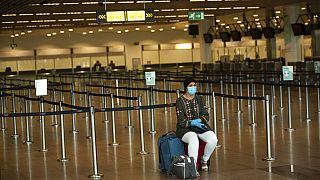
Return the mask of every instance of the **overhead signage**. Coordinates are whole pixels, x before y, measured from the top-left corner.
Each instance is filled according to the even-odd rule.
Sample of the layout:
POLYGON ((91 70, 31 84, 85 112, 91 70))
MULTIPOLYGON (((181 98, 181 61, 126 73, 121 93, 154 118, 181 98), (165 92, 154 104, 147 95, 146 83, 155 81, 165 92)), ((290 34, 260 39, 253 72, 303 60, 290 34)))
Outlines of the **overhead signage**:
POLYGON ((150 8, 146 8, 145 10, 141 10, 125 11, 111 11, 97 10, 96 13, 97 19, 97 23, 100 24, 109 22, 113 22, 138 21, 142 21, 151 22, 155 21, 154 14, 154 10, 150 8))
POLYGON ((127 11, 127 21, 145 21, 146 18, 146 14, 144 10, 139 10, 137 11, 127 11))
POLYGON ((155 80, 156 76, 155 71, 151 71, 153 72, 145 72, 146 85, 151 86, 151 85, 155 85, 155 80))
POLYGON ((148 22, 154 22, 155 20, 154 14, 155 14, 153 9, 151 8, 146 8, 145 10, 145 14, 146 18, 145 21, 148 22))
POLYGON ((188 19, 189 21, 204 20, 204 12, 200 11, 191 11, 189 12, 188 13, 188 19))
POLYGON ((102 10, 97 10, 96 12, 97 20, 98 25, 99 24, 106 23, 106 11, 102 10))
POLYGON ((282 70, 283 80, 286 81, 292 81, 293 79, 293 66, 282 66, 282 70))
POLYGON ((118 22, 125 21, 126 19, 125 15, 125 11, 109 11, 107 12, 106 13, 106 18, 107 22, 118 22))

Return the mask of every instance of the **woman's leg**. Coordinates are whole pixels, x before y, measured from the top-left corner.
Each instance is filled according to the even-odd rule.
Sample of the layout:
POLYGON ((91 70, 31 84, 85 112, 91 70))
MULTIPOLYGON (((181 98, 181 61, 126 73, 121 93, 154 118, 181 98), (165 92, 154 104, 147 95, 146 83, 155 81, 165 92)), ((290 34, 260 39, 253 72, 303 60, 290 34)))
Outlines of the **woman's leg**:
POLYGON ((197 134, 194 132, 188 132, 182 137, 182 141, 186 143, 188 143, 188 155, 189 157, 193 157, 195 162, 195 165, 198 157, 198 154, 199 142, 197 134))
POLYGON ((206 145, 204 150, 203 161, 207 162, 210 157, 212 153, 216 147, 218 141, 216 136, 214 132, 212 131, 208 131, 202 134, 198 134, 198 136, 202 141, 206 142, 206 145))

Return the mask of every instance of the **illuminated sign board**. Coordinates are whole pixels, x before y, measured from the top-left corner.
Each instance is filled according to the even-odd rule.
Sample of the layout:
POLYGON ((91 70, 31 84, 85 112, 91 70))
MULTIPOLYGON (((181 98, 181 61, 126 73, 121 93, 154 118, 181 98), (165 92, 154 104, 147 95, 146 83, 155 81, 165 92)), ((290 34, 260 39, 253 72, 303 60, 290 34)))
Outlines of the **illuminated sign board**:
POLYGON ((145 21, 146 17, 145 11, 144 10, 140 10, 138 11, 127 11, 127 21, 145 21))
POLYGON ((143 10, 123 11, 111 11, 97 10, 96 13, 97 23, 101 24, 103 23, 112 22, 116 22, 135 21, 142 21, 151 22, 155 21, 153 9, 147 8, 145 9, 147 10, 143 10))
POLYGON ((125 15, 125 11, 110 11, 106 13, 107 17, 106 15, 107 22, 115 22, 124 21, 126 20, 125 15))
POLYGON ((106 11, 102 10, 97 10, 96 14, 97 16, 97 23, 101 24, 102 23, 106 23, 106 11))

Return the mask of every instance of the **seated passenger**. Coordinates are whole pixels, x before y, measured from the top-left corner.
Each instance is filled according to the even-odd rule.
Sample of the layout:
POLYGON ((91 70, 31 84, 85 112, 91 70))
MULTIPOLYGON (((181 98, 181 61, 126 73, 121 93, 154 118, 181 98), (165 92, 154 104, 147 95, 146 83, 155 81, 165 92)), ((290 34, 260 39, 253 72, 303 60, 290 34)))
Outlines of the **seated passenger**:
MULTIPOLYGON (((194 158, 195 164, 198 158, 199 140, 200 139, 206 143, 203 156, 201 162, 201 170, 206 171, 208 170, 207 162, 216 147, 218 141, 216 136, 207 123, 209 116, 205 106, 205 102, 201 96, 196 95, 197 87, 195 81, 191 78, 187 78, 184 82, 185 94, 179 97, 176 102, 176 109, 177 117, 176 132, 177 136, 184 142, 188 144, 188 156, 194 158), (199 129, 196 132, 195 129, 199 129)), ((196 174, 200 177, 199 173, 196 174)))

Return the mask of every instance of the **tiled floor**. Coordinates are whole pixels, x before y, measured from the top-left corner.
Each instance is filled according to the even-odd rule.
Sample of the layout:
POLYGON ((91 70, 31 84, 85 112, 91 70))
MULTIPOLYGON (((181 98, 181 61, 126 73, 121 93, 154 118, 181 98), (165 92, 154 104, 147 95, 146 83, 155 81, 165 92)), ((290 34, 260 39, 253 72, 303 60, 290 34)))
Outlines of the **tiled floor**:
MULTIPOLYGON (((249 126, 250 120, 247 112, 248 108, 246 99, 241 102, 241 114, 237 114, 237 100, 230 99, 228 105, 225 101, 224 107, 226 120, 221 122, 220 98, 217 98, 217 127, 219 143, 223 146, 215 150, 211 158, 211 164, 209 172, 201 172, 201 179, 285 179, 320 179, 320 128, 316 90, 310 90, 309 109, 311 122, 305 121, 306 113, 305 96, 299 101, 297 89, 293 89, 292 96, 292 127, 297 130, 291 133, 283 130, 288 127, 287 96, 284 92, 284 109, 279 109, 279 89, 277 89, 275 108, 276 115, 271 124, 271 144, 272 156, 277 160, 270 162, 261 160, 267 155, 264 101, 256 102, 256 114, 255 119, 257 123, 256 127, 249 126)), ((45 121, 46 139, 48 152, 38 152, 41 147, 39 117, 33 117, 32 122, 32 138, 34 143, 30 145, 23 144, 25 137, 25 128, 24 119, 17 118, 19 138, 13 138, 12 119, 6 119, 7 130, 0 133, 1 180, 28 179, 32 180, 55 179, 87 179, 93 172, 91 148, 91 140, 87 139, 85 114, 77 114, 77 125, 78 133, 71 133, 71 115, 65 115, 66 145, 66 154, 70 161, 63 163, 56 161, 60 156, 60 132, 59 127, 50 126, 53 122, 51 116, 47 116, 45 121)), ((168 109, 167 113, 160 109, 155 110, 156 135, 152 135, 147 132, 150 128, 150 111, 143 110, 145 150, 150 153, 146 155, 138 155, 141 150, 138 115, 137 111, 132 113, 134 128, 127 128, 127 112, 116 112, 116 141, 121 144, 113 147, 112 130, 112 123, 103 123, 103 113, 96 113, 95 120, 96 120, 98 160, 98 172, 104 174, 104 179, 121 180, 137 179, 141 180, 172 179, 158 169, 158 161, 157 140, 159 136, 170 130, 174 130, 176 121, 175 108, 168 109)), ((95 107, 100 107, 99 98, 93 100, 95 107)), ((162 103, 164 98, 160 93, 156 100, 162 103)), ((258 87, 257 94, 261 93, 261 89, 258 87)), ((35 103, 33 110, 37 110, 35 103)), ((111 119, 111 112, 108 118, 111 119)), ((46 109, 50 108, 46 104, 46 109)))

